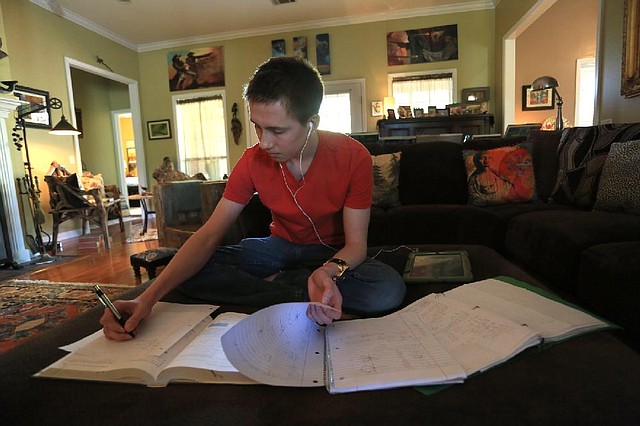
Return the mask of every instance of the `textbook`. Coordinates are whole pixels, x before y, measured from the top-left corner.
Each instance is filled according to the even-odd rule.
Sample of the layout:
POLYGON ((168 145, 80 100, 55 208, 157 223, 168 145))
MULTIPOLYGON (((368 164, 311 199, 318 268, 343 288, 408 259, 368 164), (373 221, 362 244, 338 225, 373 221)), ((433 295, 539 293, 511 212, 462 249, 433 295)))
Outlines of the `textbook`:
POLYGON ((528 348, 549 341, 556 341, 589 331, 609 327, 606 323, 580 310, 527 289, 496 279, 489 279, 460 286, 448 292, 428 295, 401 310, 383 317, 335 322, 323 328, 306 317, 307 303, 286 303, 265 308, 242 320, 223 335, 222 346, 229 361, 242 374, 258 382, 278 386, 325 386, 330 393, 338 393, 399 387, 462 383, 469 375, 484 371, 509 359, 528 348))
POLYGON ((255 382, 240 374, 227 360, 221 347, 220 338, 227 330, 247 316, 239 313, 223 313, 213 320, 210 315, 218 307, 210 305, 188 305, 159 302, 154 307, 151 315, 140 324, 134 339, 122 343, 107 339, 101 330, 64 348, 72 352, 33 376, 35 377, 143 384, 152 387, 162 387, 172 382, 251 384, 255 382))

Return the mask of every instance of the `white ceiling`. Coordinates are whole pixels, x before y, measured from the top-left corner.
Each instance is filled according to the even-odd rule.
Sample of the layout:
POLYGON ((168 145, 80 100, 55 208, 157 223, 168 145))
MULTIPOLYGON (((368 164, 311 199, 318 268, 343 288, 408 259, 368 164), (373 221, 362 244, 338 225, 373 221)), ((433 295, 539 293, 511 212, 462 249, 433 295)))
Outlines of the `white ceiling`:
POLYGON ((274 5, 272 0, 31 0, 29 1, 136 51, 147 51, 192 44, 315 28, 404 18, 493 8, 499 0, 299 0, 294 3, 274 5))

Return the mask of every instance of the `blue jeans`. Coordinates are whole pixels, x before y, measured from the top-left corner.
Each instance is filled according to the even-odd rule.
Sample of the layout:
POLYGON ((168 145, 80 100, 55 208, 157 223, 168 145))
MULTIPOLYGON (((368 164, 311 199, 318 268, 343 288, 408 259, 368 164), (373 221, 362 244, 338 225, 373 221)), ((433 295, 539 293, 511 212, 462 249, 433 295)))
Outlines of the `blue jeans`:
MULTIPOLYGON (((239 244, 219 247, 201 271, 180 285, 179 290, 191 297, 216 303, 241 304, 262 307, 287 302, 309 301, 307 281, 312 272, 335 254, 335 251, 322 245, 297 245, 276 237, 243 239, 239 244), (267 281, 263 279, 278 273, 274 281, 267 281)), ((400 305, 406 293, 406 287, 402 278, 392 267, 374 259, 368 258, 356 268, 348 270, 338 285, 343 298, 343 311, 364 315, 378 315, 391 311, 400 305)))

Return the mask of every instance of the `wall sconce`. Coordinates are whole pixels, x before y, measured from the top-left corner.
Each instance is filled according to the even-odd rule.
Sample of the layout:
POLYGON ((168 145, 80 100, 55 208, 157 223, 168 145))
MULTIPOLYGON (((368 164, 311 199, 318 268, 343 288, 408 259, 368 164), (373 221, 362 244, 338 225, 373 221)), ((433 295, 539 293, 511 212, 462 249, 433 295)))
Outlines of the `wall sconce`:
POLYGON ((532 91, 541 90, 552 89, 555 94, 556 98, 557 112, 555 126, 555 131, 561 131, 563 128, 563 124, 562 109, 563 101, 557 89, 559 85, 557 80, 550 76, 543 76, 538 78, 532 83, 531 87, 532 91))

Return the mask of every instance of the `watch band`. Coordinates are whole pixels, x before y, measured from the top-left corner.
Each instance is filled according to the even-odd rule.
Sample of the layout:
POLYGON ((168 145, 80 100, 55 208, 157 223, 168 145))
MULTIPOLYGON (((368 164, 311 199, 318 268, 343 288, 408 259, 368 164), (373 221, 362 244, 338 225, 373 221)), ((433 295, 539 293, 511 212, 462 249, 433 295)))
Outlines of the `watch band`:
POLYGON ((331 258, 324 263, 323 266, 329 263, 333 263, 337 265, 339 269, 337 273, 332 279, 337 283, 338 279, 342 278, 345 273, 349 268, 349 264, 345 261, 343 259, 335 258, 331 258))

